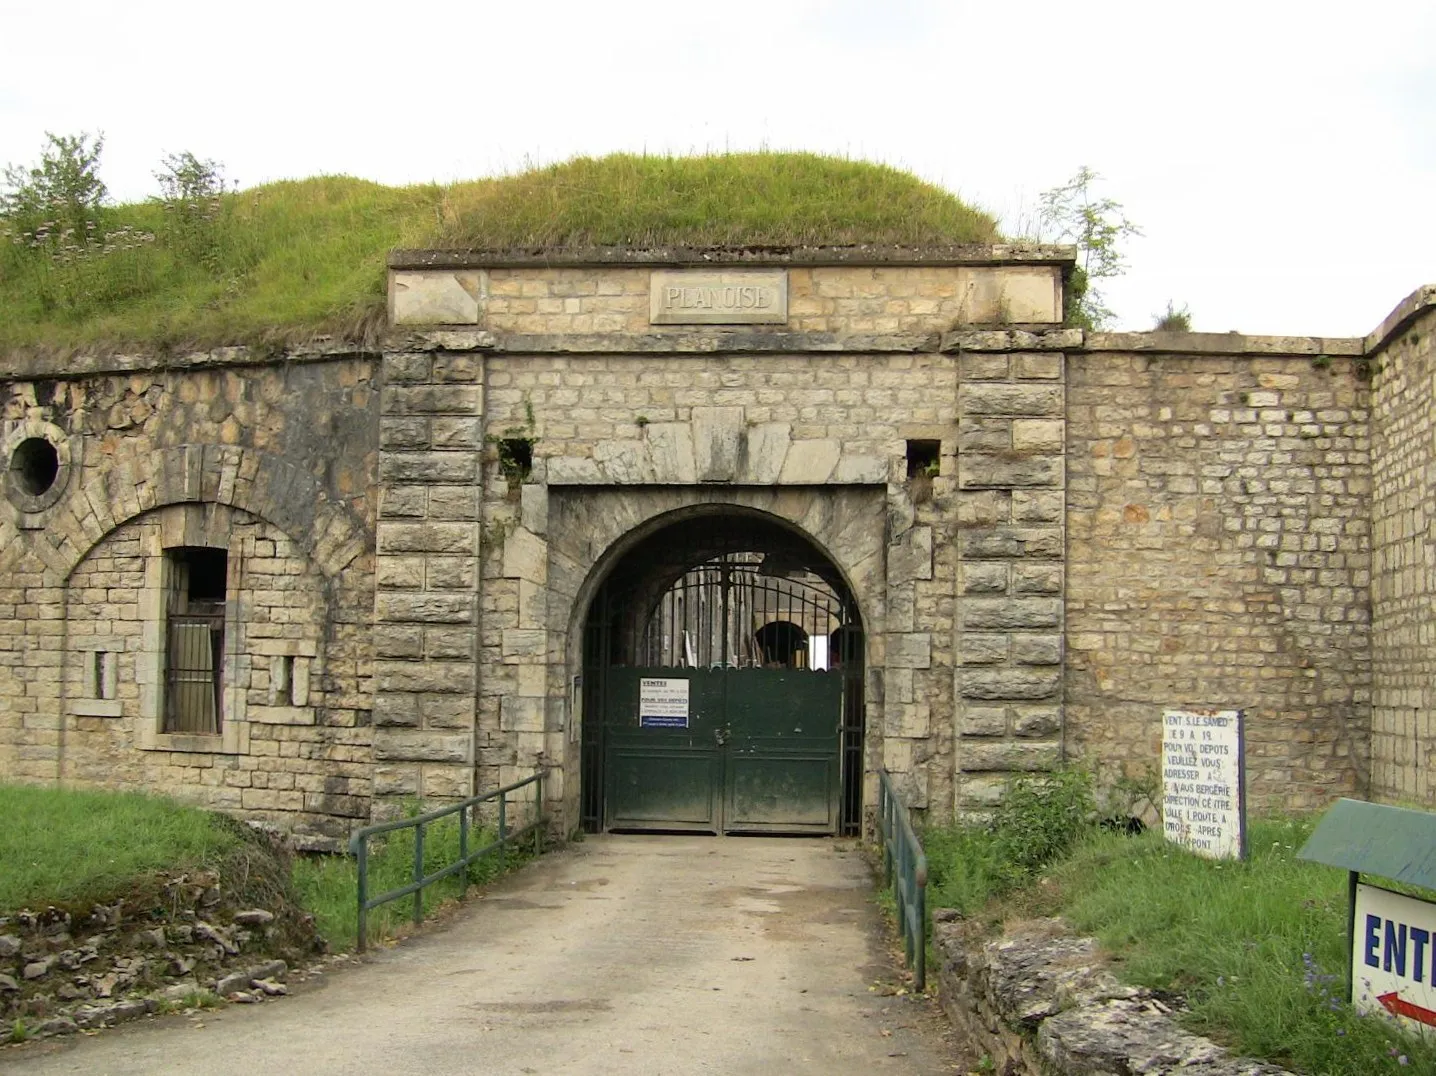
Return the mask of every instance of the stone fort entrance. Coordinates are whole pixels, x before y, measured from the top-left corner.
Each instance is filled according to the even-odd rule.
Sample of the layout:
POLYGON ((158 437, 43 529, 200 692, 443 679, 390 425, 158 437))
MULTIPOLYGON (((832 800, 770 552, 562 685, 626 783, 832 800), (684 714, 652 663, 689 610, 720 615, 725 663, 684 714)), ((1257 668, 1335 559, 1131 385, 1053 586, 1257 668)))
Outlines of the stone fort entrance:
POLYGON ((1249 793, 1254 803, 1302 809, 1350 793, 1428 801, 1433 745, 1429 677, 1430 447, 1436 290, 1419 290, 1367 339, 1091 333, 1062 324, 1070 248, 1000 247, 396 252, 390 260, 390 329, 376 344, 317 342, 273 359, 238 347, 186 355, 12 356, 3 375, 6 487, 0 494, 0 774, 0 778, 156 789, 272 824, 317 847, 340 847, 355 824, 509 783, 543 768, 554 828, 841 833, 861 827, 885 769, 910 807, 941 818, 991 809, 1014 777, 1078 759, 1107 781, 1142 775, 1158 757, 1164 706, 1246 708, 1249 793))
POLYGON ((583 825, 588 829, 834 834, 856 832, 861 825, 864 694, 863 628, 857 605, 835 565, 807 538, 772 515, 731 507, 711 506, 679 513, 632 544, 608 573, 587 614, 584 636, 582 730, 583 825))

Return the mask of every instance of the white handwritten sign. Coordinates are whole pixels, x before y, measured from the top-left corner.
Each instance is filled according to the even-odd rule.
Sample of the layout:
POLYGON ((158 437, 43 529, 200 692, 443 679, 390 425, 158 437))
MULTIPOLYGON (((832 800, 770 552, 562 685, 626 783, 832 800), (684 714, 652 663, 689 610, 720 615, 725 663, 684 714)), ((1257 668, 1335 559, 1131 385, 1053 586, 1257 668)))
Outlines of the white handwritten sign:
POLYGON ((658 728, 689 728, 689 680, 680 678, 641 678, 639 682, 639 727, 658 728))
POLYGON ((1235 710, 1171 710, 1164 713, 1162 770, 1164 791, 1163 825, 1166 838, 1200 855, 1216 859, 1245 858, 1246 843, 1243 743, 1243 713, 1235 710))

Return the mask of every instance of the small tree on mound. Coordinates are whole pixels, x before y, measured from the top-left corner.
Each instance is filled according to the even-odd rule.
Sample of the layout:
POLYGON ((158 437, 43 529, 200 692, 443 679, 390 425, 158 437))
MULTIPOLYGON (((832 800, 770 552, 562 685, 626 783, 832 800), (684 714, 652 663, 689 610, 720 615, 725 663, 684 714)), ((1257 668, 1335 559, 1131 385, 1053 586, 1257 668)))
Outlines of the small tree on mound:
POLYGON ((159 201, 165 212, 163 234, 165 244, 180 255, 203 265, 212 272, 219 272, 224 258, 223 234, 226 215, 225 194, 232 188, 223 175, 222 164, 212 159, 201 159, 189 151, 166 155, 159 170, 153 174, 161 189, 159 201))
POLYGON ((33 245, 56 246, 67 239, 79 244, 104 241, 101 205, 109 192, 97 173, 104 142, 103 134, 66 136, 46 132, 47 143, 38 166, 7 165, 4 172, 4 191, 0 195, 0 214, 5 217, 13 236, 33 245))

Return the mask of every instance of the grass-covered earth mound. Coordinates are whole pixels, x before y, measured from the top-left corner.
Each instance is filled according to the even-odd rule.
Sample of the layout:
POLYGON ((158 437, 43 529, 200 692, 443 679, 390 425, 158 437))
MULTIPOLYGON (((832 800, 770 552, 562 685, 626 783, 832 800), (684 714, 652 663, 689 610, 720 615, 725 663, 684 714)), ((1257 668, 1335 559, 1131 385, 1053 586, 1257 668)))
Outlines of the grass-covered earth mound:
POLYGON ((168 349, 239 343, 291 343, 322 335, 364 340, 383 325, 385 258, 395 248, 494 250, 618 247, 769 247, 983 243, 999 239, 994 219, 943 189, 889 166, 803 153, 751 153, 688 157, 612 156, 572 160, 508 176, 453 184, 392 188, 359 179, 333 176, 287 181, 180 202, 172 198, 98 207, 94 227, 44 230, 17 220, 4 221, 9 239, 0 244, 0 351, 125 348, 168 349))
MULTIPOLYGON (((352 856, 303 857, 292 854, 283 840, 228 817, 147 794, 0 784, 0 1014, 0 1043, 101 1027, 176 1007, 211 1004, 222 998, 257 1001, 285 987, 270 981, 328 948, 346 952, 356 943, 357 866, 352 856)), ((369 896, 403 887, 414 875, 413 831, 403 830, 369 843, 369 896)), ((430 875, 459 861, 460 842, 456 819, 451 816, 426 827, 423 870, 430 875)), ((468 886, 484 885, 525 862, 534 852, 527 838, 522 848, 506 845, 468 865, 468 886)), ((371 911, 367 928, 370 943, 392 941, 411 929, 412 901, 406 897, 371 911)), ((467 888, 456 873, 423 890, 425 915, 433 915, 462 896, 467 888)), ((493 830, 477 824, 469 834, 471 851, 494 844, 493 830)))
POLYGON ((249 986, 247 971, 283 978, 285 965, 311 956, 322 943, 291 882, 291 856, 279 841, 231 819, 151 796, 0 784, 0 980, 0 1041, 98 1027, 177 1005, 194 1003, 249 986))

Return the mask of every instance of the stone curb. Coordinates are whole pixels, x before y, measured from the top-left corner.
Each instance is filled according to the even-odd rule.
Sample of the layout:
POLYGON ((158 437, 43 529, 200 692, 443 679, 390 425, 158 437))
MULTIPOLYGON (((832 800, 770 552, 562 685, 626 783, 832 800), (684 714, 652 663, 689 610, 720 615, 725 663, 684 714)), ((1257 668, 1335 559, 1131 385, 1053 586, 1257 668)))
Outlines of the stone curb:
POLYGON ((934 945, 938 958, 939 1001, 957 1030, 992 1059, 1000 1076, 1101 1076, 1112 1073, 1180 1073, 1184 1076, 1292 1076, 1287 1070, 1251 1059, 1235 1058, 1210 1040, 1181 1030, 1168 1007, 1147 990, 1122 984, 1103 968, 1096 939, 1073 936, 1060 919, 1035 920, 993 941, 974 936, 972 928, 952 913, 940 911, 934 915, 934 945))

